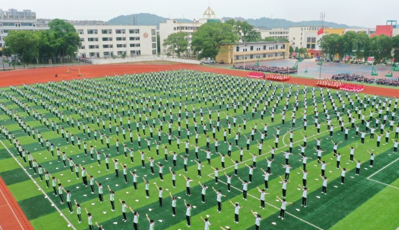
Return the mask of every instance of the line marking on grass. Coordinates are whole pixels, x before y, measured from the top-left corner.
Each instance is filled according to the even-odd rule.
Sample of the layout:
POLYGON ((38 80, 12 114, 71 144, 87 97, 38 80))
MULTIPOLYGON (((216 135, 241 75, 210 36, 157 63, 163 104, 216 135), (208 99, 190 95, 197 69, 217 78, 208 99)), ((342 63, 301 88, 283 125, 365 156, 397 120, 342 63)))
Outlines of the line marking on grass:
POLYGON ((377 171, 372 174, 368 177, 366 178, 369 179, 381 171, 388 167, 394 163, 399 160, 399 158, 397 158, 397 159, 386 165, 377 171))
MULTIPOLYGON (((324 230, 323 229, 303 219, 291 213, 286 211, 285 213, 286 213, 291 216, 311 226, 320 230, 324 230)), ((280 208, 274 205, 267 202, 264 203, 278 210, 280 210, 280 208)), ((260 199, 249 193, 247 193, 247 195, 255 199, 260 201, 260 199)), ((241 192, 243 192, 244 191, 236 187, 231 185, 231 188, 233 188, 241 192)), ((223 181, 218 181, 220 182, 226 185, 227 185, 227 183, 223 181)), ((211 175, 210 177, 212 178, 211 175)))
POLYGON ((367 178, 368 180, 381 184, 386 186, 389 187, 399 190, 399 188, 391 185, 389 184, 384 183, 376 180, 367 178))
POLYGON ((46 193, 34 179, 28 172, 7 147, 2 141, 1 139, 0 142, 2 145, 24 171, 33 182, 43 194, 45 197, 59 213, 64 219, 68 224, 68 227, 70 227, 74 230, 78 230, 75 227, 69 220, 61 211, 50 198, 46 193))
POLYGON ((366 178, 369 180, 386 186, 389 187, 399 190, 399 187, 398 187, 385 183, 382 182, 374 179, 371 179, 371 177, 372 177, 380 172, 394 163, 399 160, 399 158, 397 158, 397 159, 386 165, 368 177, 366 178))
MULTIPOLYGON (((13 208, 12 207, 9 203, 2 190, 0 190, 0 192, 4 198, 7 203, 7 207, 8 205, 11 210, 14 216, 18 222, 21 228, 24 229, 24 228, 21 223, 19 219, 15 213, 13 208)), ((4 206, 6 206, 5 204, 4 206)))

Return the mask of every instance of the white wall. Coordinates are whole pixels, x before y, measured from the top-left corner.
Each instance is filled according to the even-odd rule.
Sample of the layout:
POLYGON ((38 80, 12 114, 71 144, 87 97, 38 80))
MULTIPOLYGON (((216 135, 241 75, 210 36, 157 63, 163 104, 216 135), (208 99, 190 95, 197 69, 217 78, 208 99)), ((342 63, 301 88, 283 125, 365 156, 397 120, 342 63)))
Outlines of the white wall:
POLYGON ((200 64, 200 61, 188 59, 170 58, 171 57, 161 56, 139 56, 135 57, 117 58, 94 59, 91 59, 92 64, 107 64, 128 63, 135 62, 152 61, 165 61, 182 63, 193 64, 200 64))

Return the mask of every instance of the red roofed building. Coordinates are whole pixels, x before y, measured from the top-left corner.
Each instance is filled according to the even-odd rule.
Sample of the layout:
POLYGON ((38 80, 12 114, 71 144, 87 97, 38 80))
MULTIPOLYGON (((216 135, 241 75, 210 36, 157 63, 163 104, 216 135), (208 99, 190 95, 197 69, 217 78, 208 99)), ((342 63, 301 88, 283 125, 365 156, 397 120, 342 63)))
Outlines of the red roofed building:
POLYGON ((393 25, 377 25, 376 30, 375 36, 376 34, 376 36, 381 35, 385 35, 391 37, 393 36, 393 25))

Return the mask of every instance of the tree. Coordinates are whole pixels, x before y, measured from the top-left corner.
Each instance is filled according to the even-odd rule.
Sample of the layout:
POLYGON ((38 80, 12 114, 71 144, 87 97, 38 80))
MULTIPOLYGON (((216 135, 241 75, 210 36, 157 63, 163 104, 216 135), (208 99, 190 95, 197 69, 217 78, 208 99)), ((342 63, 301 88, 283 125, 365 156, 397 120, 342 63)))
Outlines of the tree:
POLYGON ((39 56, 42 57, 52 57, 56 56, 56 48, 57 44, 55 41, 55 34, 53 31, 49 30, 46 30, 38 32, 39 40, 40 38, 39 45, 39 56))
POLYGON ((26 30, 15 31, 11 30, 8 35, 5 39, 5 44, 6 48, 10 51, 10 53, 14 55, 18 55, 22 61, 28 65, 34 62, 39 55, 39 37, 37 32, 26 30))
POLYGON ((341 36, 337 34, 329 34, 329 35, 322 36, 324 37, 318 42, 320 42, 320 46, 322 50, 322 53, 328 56, 329 56, 330 59, 333 60, 335 55, 339 55, 340 58, 344 57, 345 51, 343 45, 344 47, 342 40, 342 36, 341 36))
POLYGON ((160 41, 160 36, 158 33, 157 38, 157 52, 159 56, 161 52, 160 41))
POLYGON ((290 57, 294 51, 293 47, 291 46, 289 46, 289 49, 290 57))
POLYGON ((81 44, 79 36, 76 30, 73 25, 62 20, 58 19, 54 19, 48 24, 50 28, 50 32, 53 40, 50 42, 54 42, 53 50, 55 55, 59 57, 64 57, 66 56, 73 57, 78 50, 78 48, 81 44))
POLYGON ((395 62, 398 62, 399 60, 399 35, 395 35, 397 36, 392 37, 393 54, 393 56, 395 60, 395 62))
POLYGON ((277 40, 275 39, 274 38, 269 36, 270 37, 266 37, 265 36, 264 41, 269 41, 273 42, 277 40))
POLYGON ((245 21, 237 21, 233 19, 230 19, 225 22, 225 23, 231 25, 233 29, 233 33, 234 31, 239 37, 243 37, 243 40, 247 41, 245 42, 250 42, 257 41, 261 40, 261 36, 260 32, 256 31, 252 25, 251 25, 245 21))
POLYGON ((392 54, 392 42, 391 38, 385 35, 378 35, 380 36, 375 36, 370 39, 370 52, 372 56, 374 56, 375 63, 380 63, 384 61, 384 59, 392 57, 391 52, 392 54))
POLYGON ((230 24, 226 23, 218 22, 208 22, 208 23, 201 25, 198 30, 193 33, 192 43, 192 47, 195 53, 199 54, 199 58, 209 57, 214 59, 218 53, 221 46, 225 44, 236 44, 239 40, 237 33, 233 32, 233 28, 230 24))
POLYGON ((169 35, 165 40, 164 38, 164 42, 163 46, 167 48, 167 52, 170 54, 176 54, 179 58, 181 55, 181 54, 187 51, 187 48, 189 44, 187 40, 187 38, 188 34, 184 32, 177 32, 179 33, 174 33, 169 35))
POLYGON ((299 54, 304 56, 305 58, 307 54, 307 49, 305 48, 300 48, 298 51, 299 54))

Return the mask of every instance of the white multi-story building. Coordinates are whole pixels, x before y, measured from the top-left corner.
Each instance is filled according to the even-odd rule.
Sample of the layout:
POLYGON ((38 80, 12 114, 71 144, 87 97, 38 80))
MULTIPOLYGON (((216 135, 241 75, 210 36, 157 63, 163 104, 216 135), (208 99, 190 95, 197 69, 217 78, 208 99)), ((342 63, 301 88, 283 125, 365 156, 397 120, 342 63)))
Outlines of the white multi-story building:
POLYGON ((194 19, 193 22, 178 22, 177 20, 171 19, 168 20, 164 23, 160 23, 159 28, 161 54, 165 54, 167 53, 166 49, 163 45, 165 39, 170 35, 174 33, 180 32, 184 32, 188 34, 187 39, 189 43, 189 45, 187 49, 188 52, 192 52, 191 49, 192 34, 202 25, 208 22, 209 21, 219 21, 217 20, 214 12, 209 6, 205 12, 204 11, 203 18, 198 20, 194 19))
POLYGON ((316 49, 318 48, 317 43, 318 45, 318 41, 322 36, 317 34, 317 33, 321 28, 321 26, 312 26, 310 27, 290 27, 289 30, 289 43, 294 49, 298 47, 299 48, 316 49))
POLYGON ((275 39, 289 39, 289 31, 288 29, 280 28, 274 28, 265 30, 262 29, 258 30, 260 33, 262 38, 272 37, 275 39))
POLYGON ((78 56, 85 58, 99 58, 131 56, 146 55, 157 55, 157 39, 156 26, 147 26, 125 25, 121 26, 111 25, 76 25, 74 26, 78 33, 81 41, 81 47, 79 47, 78 56))
POLYGON ((45 30, 49 28, 45 26, 41 26, 37 25, 36 13, 31 11, 32 10, 27 10, 19 11, 15 9, 9 9, 8 11, 4 11, 0 9, 0 50, 5 44, 4 38, 8 35, 9 31, 16 30, 45 30))

